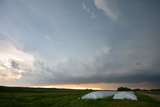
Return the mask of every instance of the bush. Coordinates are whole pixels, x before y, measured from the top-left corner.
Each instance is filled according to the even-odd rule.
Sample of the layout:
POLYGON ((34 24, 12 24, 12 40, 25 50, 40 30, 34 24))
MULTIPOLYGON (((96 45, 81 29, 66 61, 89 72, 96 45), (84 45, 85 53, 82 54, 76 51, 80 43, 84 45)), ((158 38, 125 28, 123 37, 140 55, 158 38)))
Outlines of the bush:
POLYGON ((119 91, 131 91, 131 89, 126 87, 120 87, 116 90, 119 91))

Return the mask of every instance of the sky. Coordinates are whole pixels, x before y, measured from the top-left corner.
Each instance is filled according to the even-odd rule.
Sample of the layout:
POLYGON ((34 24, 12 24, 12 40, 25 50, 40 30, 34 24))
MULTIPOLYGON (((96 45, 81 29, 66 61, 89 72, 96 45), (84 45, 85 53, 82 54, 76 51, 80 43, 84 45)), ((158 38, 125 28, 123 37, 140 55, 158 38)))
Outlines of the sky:
POLYGON ((155 88, 160 88, 160 19, 160 0, 0 0, 0 85, 9 86, 21 86, 44 87, 77 88, 108 89, 115 89, 120 86, 125 86, 133 88, 144 88, 148 89, 155 88))

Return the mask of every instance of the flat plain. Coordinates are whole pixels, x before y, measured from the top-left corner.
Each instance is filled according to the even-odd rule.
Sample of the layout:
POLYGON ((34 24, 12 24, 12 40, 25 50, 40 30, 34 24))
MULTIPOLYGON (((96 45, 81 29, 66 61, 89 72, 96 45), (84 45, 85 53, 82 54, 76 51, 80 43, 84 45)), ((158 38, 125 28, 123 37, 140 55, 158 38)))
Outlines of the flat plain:
POLYGON ((136 95, 138 99, 138 101, 124 100, 113 100, 112 97, 104 98, 105 99, 89 100, 84 100, 80 99, 82 96, 90 92, 95 91, 93 90, 78 90, 62 89, 58 89, 50 88, 52 89, 34 88, 27 88, 9 87, 0 87, 0 107, 160 107, 160 103, 159 101, 141 93, 137 92, 135 92, 136 95))

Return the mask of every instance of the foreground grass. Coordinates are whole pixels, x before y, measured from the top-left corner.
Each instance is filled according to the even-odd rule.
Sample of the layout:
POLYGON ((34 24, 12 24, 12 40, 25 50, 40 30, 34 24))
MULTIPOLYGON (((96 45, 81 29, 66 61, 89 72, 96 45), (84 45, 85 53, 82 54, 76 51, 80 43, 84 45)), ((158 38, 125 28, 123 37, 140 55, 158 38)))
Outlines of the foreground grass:
POLYGON ((136 93, 137 97, 138 97, 138 101, 122 100, 113 100, 112 97, 107 98, 103 99, 91 100, 87 100, 77 99, 89 92, 91 92, 91 90, 51 90, 47 91, 42 90, 44 91, 24 91, 16 92, 12 91, 6 92, 0 92, 0 107, 41 107, 160 107, 160 102, 142 94, 138 93, 136 93))

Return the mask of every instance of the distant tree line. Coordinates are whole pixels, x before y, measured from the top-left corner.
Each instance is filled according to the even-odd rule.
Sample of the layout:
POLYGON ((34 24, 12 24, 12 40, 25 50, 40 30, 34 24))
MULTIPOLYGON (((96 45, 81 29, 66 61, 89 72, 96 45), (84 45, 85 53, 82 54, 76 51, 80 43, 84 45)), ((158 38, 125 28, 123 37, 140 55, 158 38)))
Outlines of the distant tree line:
POLYGON ((126 87, 120 87, 116 90, 119 91, 131 91, 131 89, 126 87))
POLYGON ((131 89, 127 87, 119 87, 118 86, 117 91, 160 91, 160 89, 151 89, 149 90, 137 88, 135 89, 131 89))

